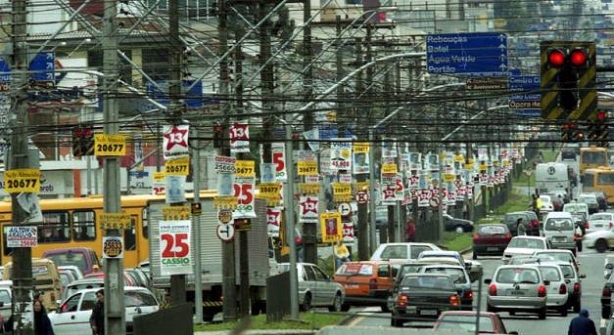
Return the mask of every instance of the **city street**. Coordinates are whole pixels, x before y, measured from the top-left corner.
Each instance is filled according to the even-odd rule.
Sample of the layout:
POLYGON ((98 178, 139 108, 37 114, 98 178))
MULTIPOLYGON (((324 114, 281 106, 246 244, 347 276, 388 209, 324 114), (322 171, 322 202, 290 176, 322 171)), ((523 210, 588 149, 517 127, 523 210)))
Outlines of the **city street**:
MULTIPOLYGON (((600 316, 601 312, 600 299, 601 292, 604 281, 603 274, 603 267, 605 254, 599 254, 591 250, 579 254, 580 272, 586 274, 587 278, 582 281, 582 307, 588 309, 591 317, 595 322, 598 328, 602 322, 600 316)), ((522 334, 558 335, 567 333, 569 323, 575 314, 571 312, 566 318, 554 313, 549 313, 546 320, 538 320, 535 316, 527 314, 518 314, 512 317, 507 313, 501 313, 508 331, 517 331, 522 334)), ((365 309, 352 325, 390 327, 390 314, 380 312, 379 307, 370 307, 365 309)), ((484 271, 484 278, 489 278, 501 262, 498 257, 480 258, 484 271)), ((481 306, 480 310, 485 311, 487 285, 482 285, 481 295, 481 306)), ((474 292, 478 292, 478 283, 474 282, 474 292)), ((420 323, 419 327, 426 327, 429 325, 420 323)), ((411 327, 411 323, 404 326, 411 327)), ((474 300, 474 309, 477 304, 474 300)))

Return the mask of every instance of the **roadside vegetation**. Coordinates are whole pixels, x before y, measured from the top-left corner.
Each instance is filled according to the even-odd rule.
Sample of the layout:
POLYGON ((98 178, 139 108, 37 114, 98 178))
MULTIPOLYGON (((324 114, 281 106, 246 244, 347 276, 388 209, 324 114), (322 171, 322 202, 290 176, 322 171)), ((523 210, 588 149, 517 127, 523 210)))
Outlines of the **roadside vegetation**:
POLYGON ((325 326, 337 324, 346 318, 347 314, 335 313, 331 313, 323 309, 318 311, 317 309, 309 312, 299 313, 299 320, 292 320, 288 319, 278 322, 267 322, 266 315, 250 316, 249 323, 239 322, 241 321, 231 322, 226 322, 202 324, 194 326, 194 331, 225 331, 237 328, 242 328, 247 326, 248 329, 292 329, 317 330, 325 326))

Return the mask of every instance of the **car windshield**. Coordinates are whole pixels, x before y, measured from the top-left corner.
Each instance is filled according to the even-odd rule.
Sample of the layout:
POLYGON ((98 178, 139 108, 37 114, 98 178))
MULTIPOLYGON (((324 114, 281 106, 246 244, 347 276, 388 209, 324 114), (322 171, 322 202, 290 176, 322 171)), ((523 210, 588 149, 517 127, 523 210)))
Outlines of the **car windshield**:
POLYGON ((407 250, 407 246, 403 245, 390 245, 385 247, 385 248, 382 252, 380 257, 382 260, 399 259, 408 259, 407 250))
POLYGON ((567 218, 548 218, 545 223, 545 229, 550 230, 573 230, 574 228, 573 224, 571 220, 567 218))
POLYGON ((405 264, 400 267, 398 275, 402 278, 407 274, 414 273, 418 273, 424 265, 418 264, 405 264))
POLYGON ((478 234, 483 235, 488 235, 505 234, 507 231, 505 226, 481 225, 478 229, 478 234))
POLYGON ((559 252, 539 252, 538 254, 539 256, 546 255, 551 257, 556 260, 567 262, 573 262, 574 260, 572 255, 567 253, 559 252))
POLYGON ((612 214, 606 213, 594 213, 596 214, 592 214, 589 218, 590 221, 602 220, 607 221, 611 221, 612 219, 612 214))
POLYGON ((539 239, 524 238, 520 237, 522 238, 513 238, 508 245, 508 247, 519 248, 540 249, 545 249, 545 244, 543 240, 539 239))
POLYGON ((465 276, 465 272, 461 269, 457 268, 445 267, 430 267, 425 269, 424 273, 430 273, 443 274, 447 275, 452 279, 455 284, 464 284, 468 283, 467 277, 465 276))
POLYGON ((405 290, 415 290, 419 289, 438 290, 447 290, 454 291, 454 286, 452 280, 447 276, 406 276, 401 283, 401 288, 405 290))
POLYGON ((544 266, 540 266, 539 269, 541 273, 544 280, 548 280, 552 282, 556 282, 561 281, 560 273, 559 272, 557 268, 558 267, 552 267, 548 266, 548 267, 544 266))
POLYGON ((535 284, 539 283, 539 275, 535 269, 519 268, 502 268, 497 272, 496 277, 496 282, 501 283, 522 283, 535 284))
MULTIPOLYGON (((438 322, 438 329, 451 329, 458 330, 460 329, 465 331, 474 332, 475 330, 475 325, 476 317, 473 315, 443 315, 438 322)), ((480 332, 495 332, 491 319, 487 316, 480 316, 480 324, 479 328, 480 332)))

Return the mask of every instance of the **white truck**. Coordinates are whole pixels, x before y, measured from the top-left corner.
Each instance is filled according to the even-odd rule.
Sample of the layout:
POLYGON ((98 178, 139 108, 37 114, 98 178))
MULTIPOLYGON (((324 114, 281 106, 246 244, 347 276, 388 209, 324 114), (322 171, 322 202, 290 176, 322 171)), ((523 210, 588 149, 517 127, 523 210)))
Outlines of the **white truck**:
POLYGON ((567 191, 571 190, 571 182, 569 178, 568 166, 564 163, 556 162, 550 162, 548 163, 540 163, 536 165, 535 174, 535 186, 537 191, 541 194, 557 191, 567 191))
MULTIPOLYGON (((217 313, 221 312, 223 304, 222 289, 223 276, 222 271, 223 262, 222 243, 235 243, 235 252, 237 299, 239 299, 239 250, 238 235, 233 241, 224 242, 217 236, 216 229, 218 222, 218 211, 214 205, 212 197, 201 198, 201 205, 202 213, 199 217, 201 248, 202 289, 203 303, 195 303, 195 306, 203 306, 203 321, 211 321, 217 313)), ((255 206, 256 218, 251 219, 251 230, 247 231, 249 252, 249 277, 251 310, 251 314, 258 314, 266 310, 266 279, 278 269, 271 269, 265 203, 263 199, 256 199, 255 206)), ((170 276, 161 274, 161 255, 160 222, 163 218, 163 208, 169 206, 163 201, 149 203, 147 217, 149 228, 150 268, 154 288, 170 290, 170 276)), ((194 275, 186 275, 186 297, 188 302, 194 302, 195 296, 194 275)), ((187 199, 189 203, 193 199, 187 199)), ((194 241, 192 234, 192 246, 194 241)))

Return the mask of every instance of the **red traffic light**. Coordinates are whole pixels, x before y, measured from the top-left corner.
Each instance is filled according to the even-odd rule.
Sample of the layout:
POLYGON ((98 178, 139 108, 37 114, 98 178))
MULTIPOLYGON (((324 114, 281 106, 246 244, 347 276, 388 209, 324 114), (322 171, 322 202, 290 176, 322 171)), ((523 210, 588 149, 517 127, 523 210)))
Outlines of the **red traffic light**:
POLYGON ((596 117, 598 121, 604 121, 607 117, 607 112, 605 111, 597 111, 597 113, 596 117))
POLYGON ((569 56, 569 60, 571 65, 577 67, 585 66, 588 58, 586 52, 582 49, 575 49, 570 52, 569 56))
POLYGON ((552 66, 556 67, 560 67, 564 65, 566 56, 564 52, 562 50, 558 49, 554 49, 548 53, 548 63, 552 66))

